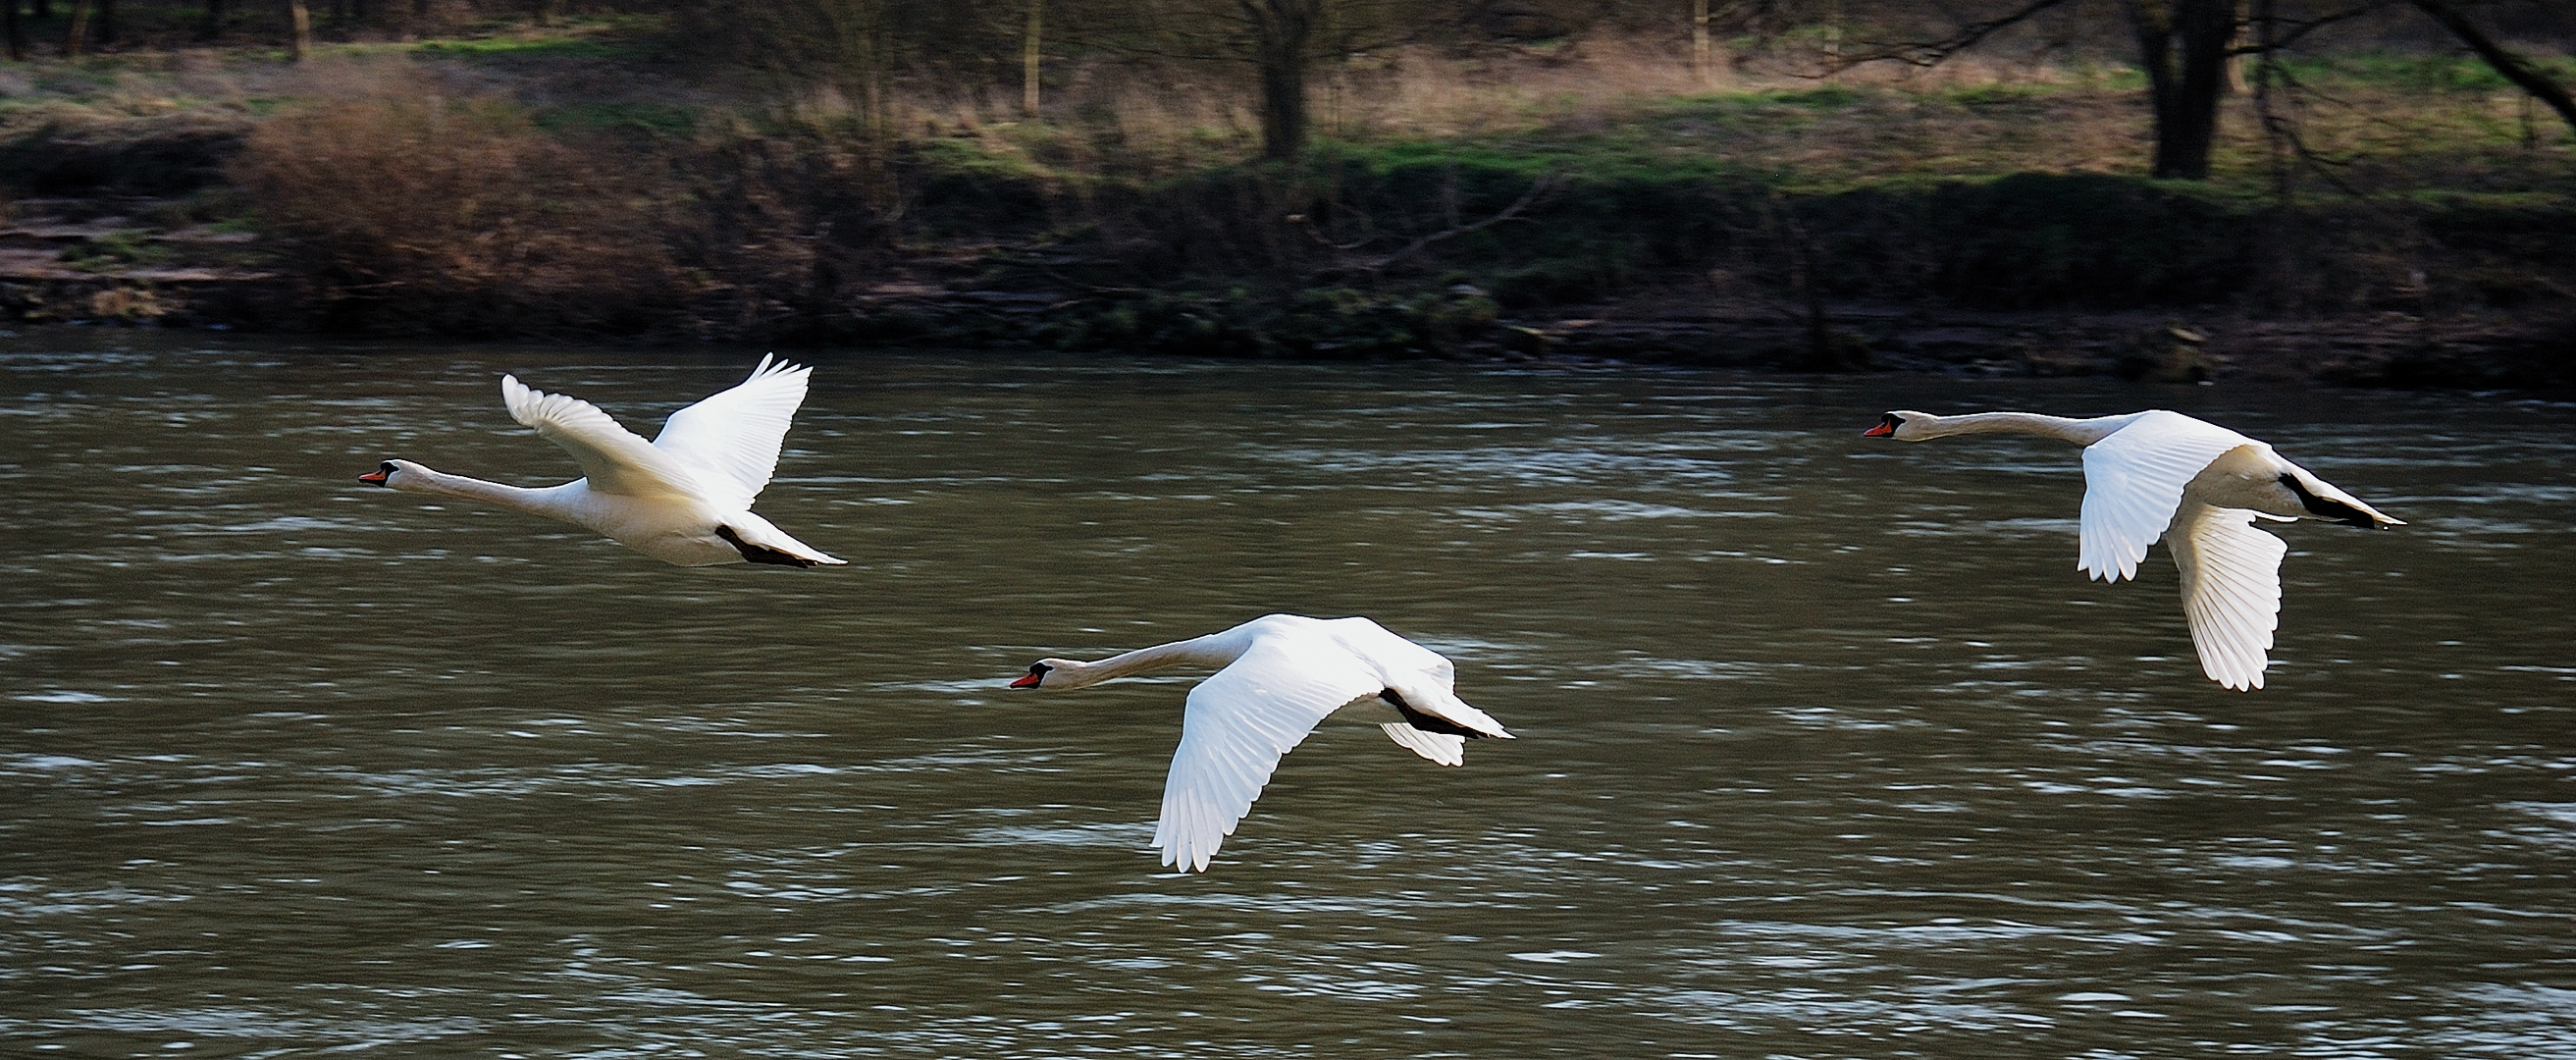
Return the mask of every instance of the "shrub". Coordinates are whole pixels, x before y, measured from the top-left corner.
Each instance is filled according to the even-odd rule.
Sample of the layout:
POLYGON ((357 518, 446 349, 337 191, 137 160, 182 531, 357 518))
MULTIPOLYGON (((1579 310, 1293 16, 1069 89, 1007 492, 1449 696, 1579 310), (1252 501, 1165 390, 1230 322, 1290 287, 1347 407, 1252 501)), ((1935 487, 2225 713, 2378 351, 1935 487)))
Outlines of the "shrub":
POLYGON ((288 252, 316 284, 334 326, 479 334, 576 329, 621 332, 659 326, 678 305, 679 275, 660 241, 655 181, 607 155, 542 133, 516 104, 495 100, 443 101, 434 97, 365 99, 317 106, 266 121, 252 133, 230 170, 264 224, 292 240, 288 252))

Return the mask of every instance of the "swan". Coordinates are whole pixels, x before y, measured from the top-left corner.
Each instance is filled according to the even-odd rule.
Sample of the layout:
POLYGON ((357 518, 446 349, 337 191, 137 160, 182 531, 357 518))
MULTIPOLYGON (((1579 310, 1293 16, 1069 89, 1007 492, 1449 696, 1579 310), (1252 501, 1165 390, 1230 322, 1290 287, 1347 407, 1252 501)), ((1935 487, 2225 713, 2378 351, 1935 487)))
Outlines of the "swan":
POLYGON ((1128 652, 1091 663, 1047 657, 1033 664, 1010 688, 1052 690, 1080 688, 1152 669, 1186 663, 1219 668, 1187 693, 1181 738, 1169 769, 1154 844, 1161 849, 1161 864, 1203 873, 1226 835, 1232 834, 1283 757, 1326 718, 1376 724, 1399 745, 1439 765, 1461 766, 1464 739, 1513 738, 1492 717, 1455 697, 1451 661, 1360 616, 1330 620, 1275 613, 1214 634, 1128 652))
POLYGON ((525 488, 443 473, 409 460, 388 460, 358 481, 391 489, 472 500, 581 525, 664 562, 690 567, 746 561, 803 568, 846 563, 797 540, 748 509, 774 473, 786 430, 806 394, 810 370, 765 357, 744 382, 671 414, 650 444, 586 401, 530 389, 510 374, 501 378, 502 399, 513 418, 570 453, 587 477, 549 488, 525 488))
POLYGON ((2082 444, 2087 487, 2080 514, 2079 569, 2104 582, 2132 578, 2151 544, 2162 536, 2180 572, 2185 614, 2205 675, 2227 688, 2243 691, 2262 688, 2281 598, 2279 565, 2288 548, 2280 538, 2253 525, 2256 519, 2287 522, 2310 516, 2368 529, 2404 525, 2279 455, 2264 442, 2190 416, 2162 409, 2093 418, 2068 418, 2020 412, 1993 412, 1948 416, 1901 410, 1889 412, 1863 434, 1913 442, 1959 434, 2010 433, 2038 435, 2082 444))

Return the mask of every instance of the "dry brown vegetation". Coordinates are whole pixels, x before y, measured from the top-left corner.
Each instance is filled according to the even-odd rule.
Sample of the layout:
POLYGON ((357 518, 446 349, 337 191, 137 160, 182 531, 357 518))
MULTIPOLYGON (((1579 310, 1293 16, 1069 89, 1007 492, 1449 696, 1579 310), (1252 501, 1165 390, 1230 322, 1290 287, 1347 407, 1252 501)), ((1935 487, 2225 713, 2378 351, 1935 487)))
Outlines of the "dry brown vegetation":
POLYGON ((680 285, 656 216, 667 201, 659 185, 602 145, 581 145, 537 132, 524 108, 505 100, 378 95, 371 98, 305 105, 256 126, 231 172, 306 276, 332 292, 343 323, 383 326, 398 321, 429 330, 474 334, 567 328, 632 331, 653 306, 668 304, 680 285))

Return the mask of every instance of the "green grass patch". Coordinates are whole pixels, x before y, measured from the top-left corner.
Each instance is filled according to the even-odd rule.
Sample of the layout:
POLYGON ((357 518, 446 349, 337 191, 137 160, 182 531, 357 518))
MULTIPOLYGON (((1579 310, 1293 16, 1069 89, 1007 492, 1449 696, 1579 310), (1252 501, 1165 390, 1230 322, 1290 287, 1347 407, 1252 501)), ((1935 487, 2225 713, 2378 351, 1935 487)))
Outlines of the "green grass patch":
MULTIPOLYGON (((2408 93, 2479 93, 2520 91, 2517 87, 2477 57, 2460 55, 2429 55, 2377 51, 2321 56, 2292 56, 2281 64, 2295 79, 2318 86, 2367 86, 2408 93)), ((2576 57, 2525 57, 2540 70, 2563 84, 2576 79, 2576 57)))
POLYGON ((628 59, 645 57, 649 49, 638 43, 586 35, 566 35, 541 37, 497 36, 493 37, 426 41, 412 46, 412 52, 423 57, 486 60, 565 59, 628 59))

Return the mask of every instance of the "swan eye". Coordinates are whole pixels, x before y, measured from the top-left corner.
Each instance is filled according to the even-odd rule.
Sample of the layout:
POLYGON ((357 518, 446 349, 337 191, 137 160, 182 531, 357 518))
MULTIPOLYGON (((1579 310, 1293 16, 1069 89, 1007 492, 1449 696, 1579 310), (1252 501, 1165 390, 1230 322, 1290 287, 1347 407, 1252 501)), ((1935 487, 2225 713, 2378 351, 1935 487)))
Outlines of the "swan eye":
POLYGON ((391 474, 397 471, 396 465, 390 461, 380 463, 380 472, 387 474, 391 474))

